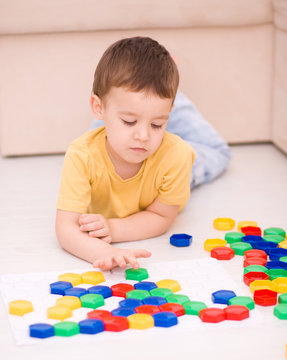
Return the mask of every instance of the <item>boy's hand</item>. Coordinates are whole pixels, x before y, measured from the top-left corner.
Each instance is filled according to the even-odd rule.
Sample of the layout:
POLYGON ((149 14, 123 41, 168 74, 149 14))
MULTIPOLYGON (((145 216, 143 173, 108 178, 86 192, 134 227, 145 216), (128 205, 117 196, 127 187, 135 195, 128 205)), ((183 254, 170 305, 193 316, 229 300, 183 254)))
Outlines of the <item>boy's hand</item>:
POLYGON ((109 253, 100 257, 93 262, 93 267, 98 268, 104 271, 109 270, 117 266, 124 268, 128 263, 135 269, 139 268, 139 264, 136 258, 143 257, 149 257, 152 255, 149 251, 142 249, 122 249, 113 247, 109 253))
POLYGON ((100 214, 82 214, 79 216, 79 220, 80 230, 84 232, 88 232, 89 236, 97 238, 99 238, 104 241, 110 244, 112 240, 109 227, 108 222, 106 218, 100 214))

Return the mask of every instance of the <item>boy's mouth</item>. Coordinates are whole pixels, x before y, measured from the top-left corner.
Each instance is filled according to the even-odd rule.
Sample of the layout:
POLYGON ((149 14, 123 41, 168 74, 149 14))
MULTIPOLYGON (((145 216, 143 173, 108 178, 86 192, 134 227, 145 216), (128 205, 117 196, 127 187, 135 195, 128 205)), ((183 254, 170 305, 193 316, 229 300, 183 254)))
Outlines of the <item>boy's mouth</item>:
POLYGON ((142 154, 147 152, 148 151, 144 148, 143 148, 135 147, 137 148, 132 148, 130 149, 138 153, 142 153, 142 154))

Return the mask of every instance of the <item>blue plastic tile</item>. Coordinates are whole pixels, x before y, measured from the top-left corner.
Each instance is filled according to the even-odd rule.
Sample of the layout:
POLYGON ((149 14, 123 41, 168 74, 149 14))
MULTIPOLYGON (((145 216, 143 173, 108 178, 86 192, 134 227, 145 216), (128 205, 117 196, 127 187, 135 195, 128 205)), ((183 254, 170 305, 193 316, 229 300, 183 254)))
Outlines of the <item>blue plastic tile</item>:
POLYGON ((133 309, 141 305, 143 305, 143 302, 141 300, 135 299, 124 299, 126 300, 122 300, 119 302, 119 306, 122 307, 127 308, 131 308, 133 309))
POLYGON ((265 266, 266 268, 271 269, 283 269, 287 270, 287 263, 282 261, 268 261, 266 265, 265 266))
POLYGON ((73 287, 72 283, 64 281, 59 281, 50 284, 50 290, 51 294, 64 295, 65 290, 72 288, 74 288, 73 287))
POLYGON ((212 294, 212 300, 214 303, 223 304, 227 304, 228 306, 229 299, 230 299, 236 296, 236 295, 233 291, 229 290, 219 290, 213 293, 212 294))
POLYGON ((104 331, 104 324, 102 320, 96 319, 87 319, 79 322, 80 333, 87 334, 94 334, 99 333, 104 331))
POLYGON ((139 282, 134 284, 134 288, 138 290, 144 290, 149 291, 155 288, 157 288, 157 287, 156 283, 147 281, 141 281, 143 282, 139 282))
POLYGON ((274 260, 277 261, 281 258, 279 257, 287 256, 287 249, 281 248, 277 247, 279 248, 272 249, 270 250, 269 255, 270 260, 274 260))
POLYGON ((30 337, 41 338, 46 338, 51 337, 55 335, 54 327, 52 325, 43 323, 37 323, 29 326, 29 331, 30 337))
POLYGON ((93 286, 89 288, 88 287, 88 292, 92 294, 97 294, 101 295, 105 298, 108 298, 112 296, 112 291, 108 286, 98 285, 97 286, 93 286))
POLYGON ((167 301, 164 297, 154 296, 150 296, 152 297, 148 297, 144 299, 143 298, 143 303, 149 305, 153 305, 158 306, 162 304, 167 303, 167 301))
POLYGON ((185 247, 190 245, 192 241, 192 236, 184 233, 180 234, 173 234, 170 238, 170 244, 177 247, 185 247))
POLYGON ((157 327, 170 327, 178 324, 178 319, 175 313, 171 312, 160 312, 152 315, 154 319, 154 325, 157 327))
POLYGON ((86 289, 82 288, 73 287, 75 288, 71 288, 64 291, 64 295, 69 296, 75 296, 80 298, 82 296, 88 294, 88 291, 86 289))
POLYGON ((127 317, 131 315, 136 313, 134 309, 135 308, 130 308, 120 307, 118 308, 111 311, 111 312, 113 316, 122 316, 127 317))

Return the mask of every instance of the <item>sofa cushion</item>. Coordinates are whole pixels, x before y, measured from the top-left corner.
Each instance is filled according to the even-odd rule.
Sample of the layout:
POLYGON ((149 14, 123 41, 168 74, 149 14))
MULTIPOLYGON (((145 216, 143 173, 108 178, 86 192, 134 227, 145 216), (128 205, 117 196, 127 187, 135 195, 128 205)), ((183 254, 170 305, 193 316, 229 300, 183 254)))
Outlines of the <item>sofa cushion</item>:
POLYGON ((264 24, 272 21, 272 0, 162 0, 115 0, 111 1, 89 0, 21 0, 0 1, 0 34, 31 33, 54 32, 82 31, 127 29, 164 28, 214 26, 238 26, 256 24, 264 24))

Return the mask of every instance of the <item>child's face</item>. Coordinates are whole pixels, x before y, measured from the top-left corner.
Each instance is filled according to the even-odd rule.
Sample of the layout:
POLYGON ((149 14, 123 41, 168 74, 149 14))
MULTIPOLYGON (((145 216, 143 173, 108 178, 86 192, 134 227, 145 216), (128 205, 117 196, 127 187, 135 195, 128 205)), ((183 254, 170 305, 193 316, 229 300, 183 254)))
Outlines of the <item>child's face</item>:
POLYGON ((141 163, 155 152, 160 145, 163 137, 170 111, 172 110, 172 99, 161 98, 155 94, 142 92, 135 92, 120 88, 112 87, 109 93, 106 95, 104 103, 100 101, 97 97, 92 98, 92 108, 97 118, 104 120, 107 134, 107 149, 114 160, 130 164, 137 164, 141 163))

